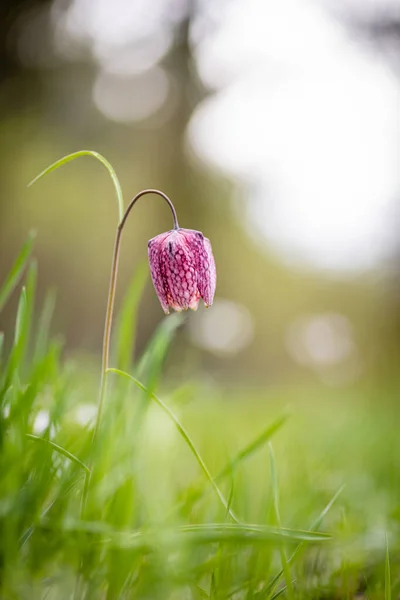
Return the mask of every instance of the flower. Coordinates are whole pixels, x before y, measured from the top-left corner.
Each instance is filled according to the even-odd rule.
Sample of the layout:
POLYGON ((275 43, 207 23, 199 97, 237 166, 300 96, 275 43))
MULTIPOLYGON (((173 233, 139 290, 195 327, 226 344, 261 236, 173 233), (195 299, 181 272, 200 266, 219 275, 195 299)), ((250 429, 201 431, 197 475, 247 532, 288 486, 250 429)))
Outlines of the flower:
POLYGON ((155 290, 165 313, 169 315, 169 306, 179 312, 188 308, 196 311, 201 297, 207 307, 212 305, 216 284, 216 270, 210 242, 200 231, 178 228, 152 238, 148 243, 148 252, 151 274, 155 290))

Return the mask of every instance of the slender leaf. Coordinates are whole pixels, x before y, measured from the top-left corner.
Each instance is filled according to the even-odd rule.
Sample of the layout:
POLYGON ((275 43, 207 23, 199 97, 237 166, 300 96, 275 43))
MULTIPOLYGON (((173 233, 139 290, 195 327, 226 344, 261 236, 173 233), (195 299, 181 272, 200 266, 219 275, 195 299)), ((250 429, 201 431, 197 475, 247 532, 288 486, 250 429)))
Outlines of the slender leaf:
MULTIPOLYGON (((52 501, 43 511, 40 517, 42 521, 50 511, 59 498, 65 496, 81 481, 82 473, 79 477, 74 479, 61 494, 58 498, 52 501)), ((35 525, 31 525, 22 535, 19 540, 19 543, 21 550, 27 542, 28 542, 32 535, 35 530, 35 525)), ((31 439, 35 439, 34 435, 31 439)))
MULTIPOLYGON (((312 524, 309 531, 316 531, 321 524, 324 518, 331 508, 344 489, 344 484, 337 491, 312 524)), ((257 594, 257 598, 267 596, 276 586, 280 579, 284 573, 282 568, 274 577, 269 583, 266 587, 257 594)), ((288 562, 290 565, 306 546, 306 542, 301 542, 296 548, 288 560, 288 562)))
POLYGON ((36 260, 33 260, 30 264, 28 270, 26 280, 26 298, 27 302, 26 311, 26 320, 24 326, 25 335, 24 340, 24 346, 23 351, 26 352, 31 332, 34 310, 35 295, 36 291, 37 279, 37 275, 38 269, 36 260))
POLYGON ((288 415, 283 415, 276 419, 272 424, 267 426, 261 433, 260 435, 253 440, 246 446, 238 452, 234 458, 219 472, 215 479, 218 481, 224 478, 228 473, 233 471, 240 463, 247 459, 264 446, 277 431, 284 425, 288 418, 288 415))
POLYGON ((239 523, 239 521, 229 506, 227 501, 212 476, 200 454, 196 448, 188 433, 178 419, 171 410, 160 398, 150 391, 139 381, 127 373, 120 370, 111 368, 106 371, 108 371, 129 379, 131 381, 159 405, 174 423, 186 443, 195 457, 203 472, 207 478, 225 509, 233 520, 237 523, 239 523))
POLYGON ((63 157, 49 166, 36 176, 28 185, 29 188, 40 179, 51 172, 71 161, 82 156, 91 156, 101 162, 106 168, 113 182, 117 198, 119 222, 122 220, 124 212, 124 205, 122 191, 118 178, 111 164, 100 154, 94 151, 86 150, 78 151, 63 157))
MULTIPOLYGON (((222 480, 229 474, 233 474, 235 469, 243 462, 252 456, 256 452, 262 448, 270 439, 284 424, 288 418, 288 415, 284 415, 277 418, 273 423, 269 425, 253 440, 246 446, 239 451, 234 458, 227 463, 221 470, 214 479, 217 483, 222 480)), ((191 491, 187 498, 178 505, 177 510, 180 510, 187 505, 193 506, 194 503, 199 501, 205 495, 209 488, 201 487, 191 491)))
POLYGON ((31 440, 41 443, 47 444, 49 446, 54 450, 60 454, 66 457, 70 460, 78 465, 83 469, 90 475, 90 470, 88 466, 84 464, 81 460, 64 448, 53 442, 45 438, 32 434, 26 434, 26 437, 31 440))
POLYGON ((27 304, 27 300, 26 287, 24 286, 21 291, 18 305, 16 321, 15 327, 14 342, 14 346, 18 346, 20 342, 23 335, 24 328, 24 324, 26 320, 27 304))
MULTIPOLYGON (((16 372, 18 372, 20 365, 24 347, 24 341, 27 336, 26 328, 28 311, 27 304, 27 296, 26 287, 24 286, 21 291, 19 299, 15 326, 14 335, 14 342, 2 379, 2 390, 0 390, 0 394, 4 394, 10 387, 16 372)), ((13 394, 15 393, 15 389, 13 387, 13 394)), ((15 385, 18 378, 14 382, 15 385)))
POLYGON ((37 329, 34 357, 35 361, 40 360, 45 354, 47 349, 49 337, 50 327, 55 308, 56 300, 56 294, 54 290, 46 294, 44 305, 39 319, 39 323, 37 329))
MULTIPOLYGON (((331 539, 329 534, 292 529, 274 527, 263 525, 232 523, 213 523, 185 525, 173 528, 165 528, 159 527, 155 530, 128 532, 117 531, 104 522, 67 519, 61 528, 67 533, 87 533, 101 536, 101 542, 117 547, 132 548, 136 546, 142 547, 147 544, 156 546, 160 542, 173 543, 186 540, 194 543, 239 542, 249 543, 258 542, 267 542, 280 543, 298 541, 305 541, 315 543, 325 543, 331 539)), ((45 520, 39 525, 44 529, 51 529, 52 525, 45 520)))
MULTIPOLYGON (((312 524, 310 528, 313 531, 317 530, 321 524, 326 515, 330 510, 333 505, 337 499, 343 491, 345 486, 343 484, 337 491, 316 519, 312 524)), ((298 547, 292 555, 296 555, 294 554, 299 551, 298 547)), ((292 556, 291 559, 292 561, 292 556)))
POLYGON ((32 230, 29 234, 27 239, 23 246, 21 251, 14 263, 9 273, 0 289, 0 312, 1 312, 21 278, 32 251, 36 234, 32 230))
MULTIPOLYGON (((270 467, 271 471, 271 477, 274 507, 275 517, 276 523, 279 528, 281 527, 281 521, 279 505, 279 490, 278 483, 275 460, 272 444, 269 442, 270 467)), ((294 600, 294 593, 291 575, 285 549, 282 545, 280 549, 282 567, 286 582, 287 592, 289 600, 294 600)))
POLYGON ((2 360, 4 345, 4 333, 0 331, 0 366, 1 368, 2 360))
MULTIPOLYGON (((211 543, 217 541, 256 541, 260 542, 269 541, 273 542, 296 541, 303 540, 311 542, 324 542, 331 538, 326 534, 281 528, 249 524, 227 523, 214 523, 210 524, 204 524, 184 525, 170 532, 167 530, 166 535, 189 538, 198 543, 211 543)), ((135 533, 130 539, 136 538, 138 534, 135 533)), ((159 533, 163 534, 162 529, 159 533)))
POLYGON ((139 363, 137 371, 139 379, 146 381, 146 385, 149 394, 153 393, 157 388, 160 378, 163 364, 167 351, 174 336, 177 330, 184 320, 184 315, 176 313, 161 322, 150 342, 139 363))
POLYGON ((232 477, 231 483, 227 506, 226 513, 226 518, 227 518, 232 505, 234 494, 234 480, 232 477))
POLYGON ((20 371, 23 364, 25 355, 29 342, 33 312, 35 291, 37 278, 37 265, 36 261, 32 261, 29 267, 26 279, 26 283, 21 292, 17 314, 15 330, 14 345, 10 359, 10 375, 15 366, 20 371))
POLYGON ((192 585, 192 590, 195 598, 208 599, 211 597, 198 585, 196 583, 193 587, 192 585))
POLYGON ((116 328, 117 352, 117 363, 121 370, 128 370, 132 365, 132 359, 134 348, 137 321, 137 317, 140 300, 148 277, 148 269, 147 264, 143 263, 137 269, 124 299, 116 328))
POLYGON ((275 600, 285 593, 286 589, 286 587, 284 587, 276 592, 272 595, 270 600, 275 600))

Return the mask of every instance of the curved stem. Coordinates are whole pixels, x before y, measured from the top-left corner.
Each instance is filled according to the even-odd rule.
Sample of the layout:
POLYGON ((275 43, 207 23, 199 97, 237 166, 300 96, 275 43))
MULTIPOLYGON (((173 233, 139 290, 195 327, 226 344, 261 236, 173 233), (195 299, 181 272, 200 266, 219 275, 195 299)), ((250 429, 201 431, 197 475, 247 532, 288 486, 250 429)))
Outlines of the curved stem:
MULTIPOLYGON (((148 194, 156 194, 163 198, 167 203, 172 213, 174 225, 174 229, 179 229, 176 211, 172 202, 167 195, 156 189, 145 189, 140 192, 132 199, 123 215, 117 228, 112 260, 110 280, 103 338, 102 357, 102 363, 96 419, 92 439, 92 450, 96 441, 100 426, 106 392, 106 381, 107 371, 109 367, 109 360, 111 336, 113 315, 117 280, 120 249, 123 228, 132 208, 139 198, 148 194)), ((80 515, 82 521, 84 517, 88 498, 91 479, 91 459, 88 466, 89 470, 86 474, 84 483, 84 487, 81 500, 80 515)), ((78 598, 80 582, 80 577, 78 576, 75 583, 74 598, 78 598)))
POLYGON ((120 223, 118 227, 122 229, 127 219, 132 208, 139 198, 147 194, 153 193, 160 196, 165 200, 169 207, 172 213, 174 225, 174 229, 179 229, 179 225, 175 208, 172 202, 168 196, 160 190, 154 189, 146 189, 135 195, 135 196, 130 202, 120 223))
POLYGON ((98 434, 102 414, 106 387, 106 373, 109 366, 109 360, 111 336, 113 314, 114 308, 117 279, 121 240, 123 228, 134 205, 142 196, 149 194, 156 194, 163 198, 167 203, 171 210, 174 224, 174 229, 179 229, 179 225, 175 208, 172 202, 166 194, 156 189, 146 189, 136 194, 129 204, 117 228, 112 261, 110 282, 103 339, 102 360, 102 367, 100 383, 98 407, 92 442, 93 444, 98 434))

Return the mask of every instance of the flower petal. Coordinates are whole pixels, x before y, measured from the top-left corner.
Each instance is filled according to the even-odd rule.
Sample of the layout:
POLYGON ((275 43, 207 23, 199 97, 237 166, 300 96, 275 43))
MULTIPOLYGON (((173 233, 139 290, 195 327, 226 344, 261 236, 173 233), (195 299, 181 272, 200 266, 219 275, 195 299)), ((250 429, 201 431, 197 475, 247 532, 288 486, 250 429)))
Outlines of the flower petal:
POLYGON ((195 258, 184 234, 181 229, 174 231, 163 241, 160 253, 160 272, 165 285, 167 302, 170 306, 176 310, 186 310, 193 305, 198 294, 195 258))
POLYGON ((195 258, 196 264, 197 284, 200 295, 203 299, 206 306, 212 306, 216 285, 216 268, 211 246, 210 240, 204 236, 201 232, 192 230, 183 230, 189 245, 195 258))
POLYGON ((165 314, 169 314, 169 308, 168 304, 166 283, 163 278, 160 266, 160 254, 163 242, 169 234, 170 232, 159 235, 151 239, 148 243, 148 255, 152 280, 155 290, 165 314))
POLYGON ((216 286, 216 267, 210 240, 208 238, 204 238, 204 254, 202 260, 202 270, 199 269, 198 285, 200 293, 206 306, 211 306, 213 302, 216 286))
POLYGON ((189 307, 191 310, 196 311, 198 307, 200 299, 200 294, 198 290, 195 296, 194 295, 190 302, 189 307))

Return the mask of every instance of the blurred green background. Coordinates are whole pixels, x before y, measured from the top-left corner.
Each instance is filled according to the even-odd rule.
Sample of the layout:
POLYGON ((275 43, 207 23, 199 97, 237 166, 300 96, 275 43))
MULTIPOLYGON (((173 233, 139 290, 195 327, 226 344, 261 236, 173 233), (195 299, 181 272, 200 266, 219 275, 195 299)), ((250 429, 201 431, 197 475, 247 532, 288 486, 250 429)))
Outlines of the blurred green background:
MULTIPOLYGON (((158 187, 174 199, 182 226, 202 230, 212 241, 218 272, 216 303, 212 311, 190 314, 173 348, 169 367, 176 377, 208 378, 211 384, 297 385, 313 381, 340 394, 344 387, 359 386, 374 399, 376 386, 395 402, 399 352, 398 244, 395 232, 398 224, 395 107, 398 90, 398 63, 394 51, 399 44, 397 2, 283 2, 227 2, 160 0, 151 4, 139 0, 114 2, 81 0, 3 1, 1 10, 0 137, 0 279, 4 277, 30 228, 37 230, 36 254, 39 262, 39 304, 48 288, 58 290, 54 334, 63 333, 68 354, 99 357, 112 248, 117 212, 112 186, 105 169, 88 157, 68 165, 27 190, 26 184, 43 168, 63 155, 84 148, 97 150, 111 162, 120 177, 126 202, 141 188, 158 187)), ((117 304, 139 264, 146 260, 146 240, 171 226, 169 211, 158 198, 145 197, 135 209, 124 235, 117 304)), ((138 351, 143 347, 163 315, 149 280, 140 309, 138 351)), ((1 316, 0 328, 9 333, 14 319, 16 298, 1 316)))

